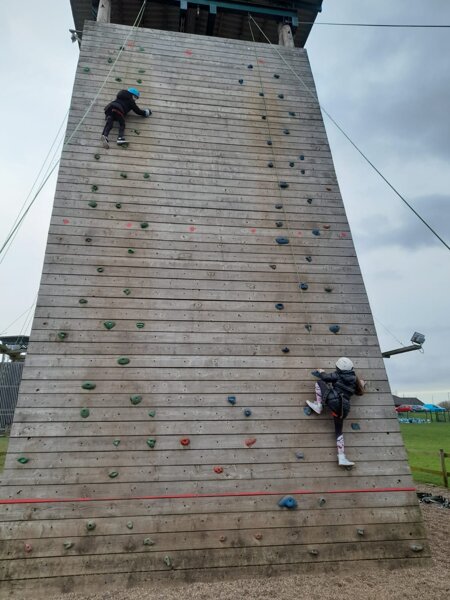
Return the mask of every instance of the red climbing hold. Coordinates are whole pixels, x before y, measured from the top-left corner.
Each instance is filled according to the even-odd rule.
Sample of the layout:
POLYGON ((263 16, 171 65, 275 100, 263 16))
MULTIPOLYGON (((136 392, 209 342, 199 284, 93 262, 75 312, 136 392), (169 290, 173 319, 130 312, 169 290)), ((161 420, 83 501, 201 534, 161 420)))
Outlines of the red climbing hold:
POLYGON ((327 230, 330 229, 330 225, 329 224, 325 224, 324 223, 323 228, 327 230))
POLYGON ((245 445, 248 447, 252 447, 256 442, 257 441, 256 438, 249 438, 245 440, 245 445))
POLYGON ((259 59, 257 60, 258 64, 265 64, 265 60, 261 59, 259 59))
POLYGON ((24 547, 25 552, 30 553, 32 550, 32 545, 30 543, 26 543, 25 542, 24 547))
POLYGON ((128 41, 127 44, 128 47, 133 47, 135 46, 135 42, 133 41, 128 41))
POLYGON ((184 52, 185 55, 189 57, 193 55, 193 51, 190 49, 186 49, 184 52))
POLYGON ((224 473, 223 472, 223 467, 219 466, 215 466, 214 468, 214 472, 218 474, 224 473))
POLYGON ((68 224, 70 223, 69 219, 65 219, 67 218, 63 219, 63 224, 68 224))
POLYGON ((256 228, 250 228, 250 232, 252 233, 256 233, 257 229, 256 231, 256 228))
POLYGON ((132 223, 126 223, 126 227, 129 228, 131 228, 133 226, 132 223))
POLYGON ((347 238, 348 236, 349 235, 345 232, 341 232, 339 235, 340 238, 347 238))
POLYGON ((190 439, 188 438, 183 438, 180 440, 180 444, 183 446, 189 446, 190 443, 190 439))
POLYGON ((190 226, 189 229, 190 232, 194 232, 196 231, 196 227, 194 226, 190 226))

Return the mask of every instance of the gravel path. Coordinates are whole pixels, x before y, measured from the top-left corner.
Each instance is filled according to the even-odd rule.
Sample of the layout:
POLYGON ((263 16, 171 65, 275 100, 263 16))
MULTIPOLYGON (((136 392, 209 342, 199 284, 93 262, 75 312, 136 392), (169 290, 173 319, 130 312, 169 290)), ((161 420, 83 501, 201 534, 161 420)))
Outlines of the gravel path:
MULTIPOLYGON (((433 505, 421 504, 433 556, 433 566, 426 571, 412 568, 390 571, 374 568, 347 574, 293 575, 259 579, 249 579, 210 583, 179 584, 162 587, 150 584, 144 587, 97 593, 93 595, 68 594, 50 600, 236 600, 243 598, 247 600, 420 600, 450 600, 450 510, 433 505)), ((437 495, 449 496, 449 490, 432 486, 421 485, 417 487, 421 491, 431 491, 437 495)))

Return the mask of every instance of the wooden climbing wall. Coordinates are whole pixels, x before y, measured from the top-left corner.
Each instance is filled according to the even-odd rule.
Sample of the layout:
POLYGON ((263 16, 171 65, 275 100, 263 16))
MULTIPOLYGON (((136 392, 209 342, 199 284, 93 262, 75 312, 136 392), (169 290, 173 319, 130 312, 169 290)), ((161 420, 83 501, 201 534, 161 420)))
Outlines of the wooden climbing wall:
MULTIPOLYGON (((35 598, 57 592, 154 581, 300 572, 373 564, 388 566, 427 564, 428 548, 369 307, 336 178, 319 108, 269 45, 148 30, 133 32, 91 111, 63 152, 38 302, 2 484, 2 521, 1 571, 8 597, 21 598, 32 589, 35 598), (302 409, 313 394, 312 368, 331 369, 340 355, 348 355, 369 384, 368 395, 355 399, 345 429, 348 456, 358 463, 351 473, 337 467, 331 416, 307 416, 302 409), (141 105, 153 108, 150 120, 131 115, 127 121, 128 148, 103 149, 99 143, 104 107, 119 89, 132 85, 142 90, 141 105), (300 491, 297 510, 280 509, 277 502, 288 493, 300 491), (290 244, 277 244, 276 237, 286 237, 290 244)), ((101 86, 131 28, 86 23, 70 113, 69 131, 73 131, 101 86)), ((314 85, 305 50, 278 49, 311 89, 314 85)))

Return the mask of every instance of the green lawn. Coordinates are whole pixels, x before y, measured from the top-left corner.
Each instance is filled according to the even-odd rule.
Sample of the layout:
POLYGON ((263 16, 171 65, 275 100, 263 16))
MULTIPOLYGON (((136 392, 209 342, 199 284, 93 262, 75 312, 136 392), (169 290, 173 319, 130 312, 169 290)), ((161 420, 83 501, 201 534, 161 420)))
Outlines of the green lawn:
POLYGON ((2 472, 4 463, 8 445, 9 439, 9 437, 4 436, 0 436, 0 472, 1 470, 2 472))
MULTIPOLYGON (((418 467, 427 469, 440 470, 440 463, 438 452, 441 447, 445 452, 450 453, 450 422, 431 422, 433 423, 415 424, 399 424, 405 445, 408 452, 409 463, 411 467, 418 467), (424 455, 423 452, 434 452, 435 456, 424 455)), ((431 474, 417 472, 413 472, 414 479, 418 482, 443 485, 442 477, 431 474)), ((447 472, 450 472, 450 457, 446 459, 447 472)))

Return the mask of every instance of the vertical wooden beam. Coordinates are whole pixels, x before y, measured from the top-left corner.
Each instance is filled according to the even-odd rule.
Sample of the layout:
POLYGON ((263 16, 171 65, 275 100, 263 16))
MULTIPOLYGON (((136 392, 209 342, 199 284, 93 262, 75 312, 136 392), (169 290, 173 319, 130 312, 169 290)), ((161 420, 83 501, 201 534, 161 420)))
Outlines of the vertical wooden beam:
POLYGON ((97 16, 97 22, 106 23, 110 23, 111 17, 111 0, 100 0, 97 16))
POLYGON ((294 42, 291 27, 289 24, 280 24, 278 28, 279 38, 279 45, 290 48, 294 48, 294 42))
POLYGON ((445 487, 448 488, 448 479, 446 467, 445 457, 446 455, 443 449, 439 450, 440 457, 440 461, 442 473, 444 484, 445 487))

